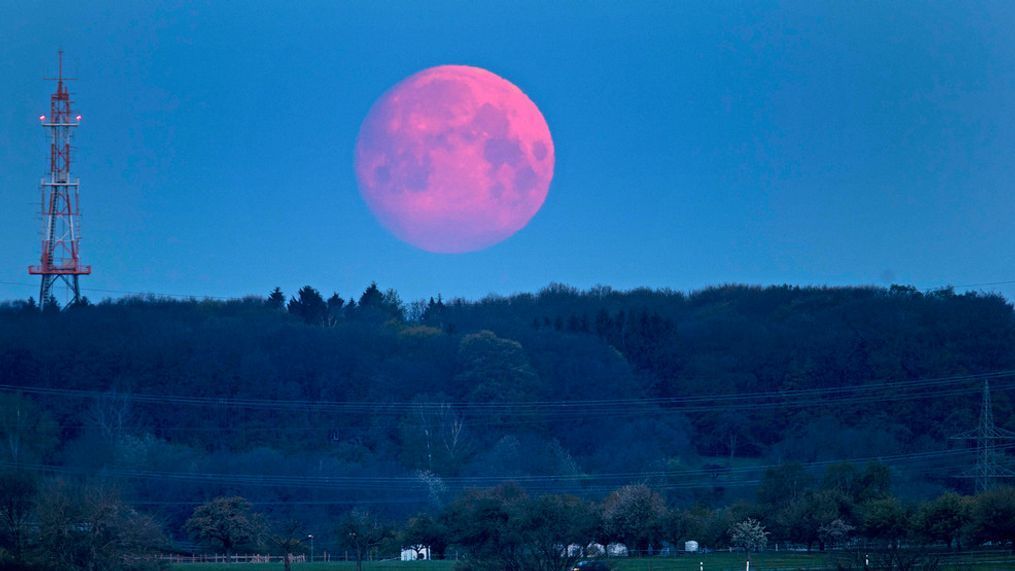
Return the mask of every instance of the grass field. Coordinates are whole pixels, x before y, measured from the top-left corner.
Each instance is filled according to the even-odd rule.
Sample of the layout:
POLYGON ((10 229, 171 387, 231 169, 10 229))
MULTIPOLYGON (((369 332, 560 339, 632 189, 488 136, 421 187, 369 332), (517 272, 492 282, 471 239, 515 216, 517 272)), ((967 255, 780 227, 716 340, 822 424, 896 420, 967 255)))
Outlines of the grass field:
MULTIPOLYGON (((724 552, 669 558, 610 559, 610 563, 616 571, 699 571, 699 564, 703 562, 705 571, 737 571, 745 568, 743 555, 724 552)), ((768 552, 752 555, 751 571, 836 570, 833 556, 817 553, 768 552)), ((1015 556, 1002 552, 967 552, 954 554, 942 554, 938 571, 995 571, 1015 569, 1015 556)), ((363 563, 364 571, 452 571, 455 561, 410 562, 383 561, 363 563)), ((235 571, 239 568, 263 571, 282 568, 281 563, 265 564, 241 564, 180 564, 173 567, 173 571, 235 571)), ((350 571, 356 569, 353 562, 293 564, 294 571, 350 571)))

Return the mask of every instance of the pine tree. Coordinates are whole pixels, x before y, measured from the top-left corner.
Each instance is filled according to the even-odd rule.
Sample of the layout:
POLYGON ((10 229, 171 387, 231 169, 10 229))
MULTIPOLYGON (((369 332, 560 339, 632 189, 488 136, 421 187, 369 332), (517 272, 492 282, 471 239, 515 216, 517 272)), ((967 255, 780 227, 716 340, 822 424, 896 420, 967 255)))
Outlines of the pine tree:
POLYGON ((328 308, 326 303, 318 291, 309 285, 300 289, 297 297, 292 298, 288 304, 288 309, 289 313, 301 318, 305 323, 313 325, 323 325, 327 322, 328 308))
POLYGON ((285 305, 285 295, 279 287, 276 287, 269 295, 266 301, 266 304, 273 309, 282 310, 285 305))

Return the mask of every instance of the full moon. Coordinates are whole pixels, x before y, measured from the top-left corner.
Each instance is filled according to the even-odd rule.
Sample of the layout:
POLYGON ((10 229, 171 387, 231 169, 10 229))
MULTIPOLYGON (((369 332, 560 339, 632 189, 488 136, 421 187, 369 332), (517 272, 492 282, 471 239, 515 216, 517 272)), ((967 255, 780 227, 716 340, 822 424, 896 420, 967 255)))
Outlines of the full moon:
POLYGON ((543 205, 554 171, 554 146, 546 121, 534 103, 516 85, 484 69, 469 66, 447 65, 425 69, 399 82, 374 103, 361 127, 355 150, 355 169, 361 194, 380 223, 400 239, 429 252, 459 253, 479 250, 501 242, 523 228, 543 205))

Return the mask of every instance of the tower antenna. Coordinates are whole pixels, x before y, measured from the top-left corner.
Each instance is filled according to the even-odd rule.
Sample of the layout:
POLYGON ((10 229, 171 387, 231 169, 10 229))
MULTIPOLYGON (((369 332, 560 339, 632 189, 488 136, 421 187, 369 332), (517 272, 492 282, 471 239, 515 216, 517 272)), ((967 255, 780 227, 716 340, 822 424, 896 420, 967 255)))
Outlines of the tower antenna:
POLYGON ((41 276, 39 307, 43 308, 56 301, 52 291, 58 280, 68 287, 68 306, 81 302, 79 276, 91 274, 91 266, 81 265, 79 251, 80 235, 79 180, 72 177, 71 172, 72 132, 80 124, 81 116, 73 114, 71 97, 65 83, 75 78, 63 77, 63 50, 58 50, 58 77, 48 79, 57 81, 56 91, 51 95, 50 113, 39 117, 41 125, 49 131, 50 143, 49 173, 41 182, 42 245, 40 263, 29 267, 28 274, 41 276))
POLYGON ((997 427, 994 422, 989 380, 984 380, 979 423, 977 428, 952 436, 952 439, 976 441, 977 450, 977 461, 972 473, 967 473, 965 477, 975 478, 975 488, 977 493, 984 491, 993 487, 999 478, 1015 478, 1015 472, 1003 464, 1004 455, 998 449, 998 441, 1005 440, 1015 440, 1015 432, 997 427))

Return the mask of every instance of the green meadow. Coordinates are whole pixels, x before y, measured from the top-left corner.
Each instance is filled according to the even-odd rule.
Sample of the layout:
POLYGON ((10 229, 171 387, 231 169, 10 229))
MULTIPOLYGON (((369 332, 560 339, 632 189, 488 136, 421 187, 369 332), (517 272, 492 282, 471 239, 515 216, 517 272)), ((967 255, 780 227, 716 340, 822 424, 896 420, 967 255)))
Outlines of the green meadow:
MULTIPOLYGON (((743 554, 722 552, 690 556, 624 559, 620 558, 609 560, 614 571, 699 571, 702 567, 706 571, 740 571, 745 569, 745 560, 743 554)), ((781 552, 768 552, 752 555, 751 571, 779 571, 847 569, 851 558, 846 554, 836 554, 781 552)), ((1015 569, 1015 555, 1005 552, 978 552, 942 553, 939 557, 939 564, 935 569, 941 571, 995 571, 1015 569)), ((455 561, 424 561, 418 562, 378 561, 363 563, 364 571, 452 571, 455 561)), ((263 564, 177 564, 172 571, 234 571, 238 568, 259 570, 282 569, 281 563, 263 564)), ((355 569, 354 562, 342 562, 293 564, 294 571, 351 571, 355 569)), ((852 569, 863 569, 861 564, 852 569)))

